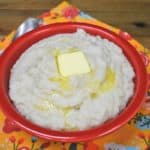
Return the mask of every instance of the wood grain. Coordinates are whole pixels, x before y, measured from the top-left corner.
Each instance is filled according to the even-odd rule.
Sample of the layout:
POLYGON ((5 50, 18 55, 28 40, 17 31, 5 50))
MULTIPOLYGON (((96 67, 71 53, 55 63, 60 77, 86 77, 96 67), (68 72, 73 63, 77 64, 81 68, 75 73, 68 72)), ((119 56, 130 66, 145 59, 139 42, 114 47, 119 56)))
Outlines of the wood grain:
MULTIPOLYGON (((88 0, 84 1, 78 0, 69 0, 69 2, 78 7, 82 10, 99 19, 107 23, 120 28, 130 33, 146 47, 150 49, 150 0, 88 0)), ((17 28, 18 25, 25 19, 29 17, 37 17, 43 12, 50 9, 51 8, 56 6, 62 1, 60 0, 0 0, 0 38, 6 35, 13 29, 17 28)))

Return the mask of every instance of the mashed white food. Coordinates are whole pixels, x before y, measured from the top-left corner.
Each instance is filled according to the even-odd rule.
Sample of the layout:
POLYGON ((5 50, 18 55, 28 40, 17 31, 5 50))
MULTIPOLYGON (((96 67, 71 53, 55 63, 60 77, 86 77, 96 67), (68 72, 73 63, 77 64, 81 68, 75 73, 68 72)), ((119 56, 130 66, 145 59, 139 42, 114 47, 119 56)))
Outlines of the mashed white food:
POLYGON ((68 34, 58 34, 44 39, 33 45, 24 52, 13 67, 11 71, 9 89, 9 93, 12 100, 18 111, 29 120, 41 126, 57 130, 84 130, 102 124, 107 120, 114 117, 125 108, 128 101, 133 94, 134 90, 134 84, 133 79, 135 74, 131 65, 123 54, 122 49, 115 44, 98 36, 94 36, 87 34, 84 30, 78 29, 77 32, 68 34), (82 51, 86 57, 91 68, 91 72, 84 74, 74 75, 67 77, 62 77, 57 70, 56 58, 59 54, 75 52, 76 51, 82 51))

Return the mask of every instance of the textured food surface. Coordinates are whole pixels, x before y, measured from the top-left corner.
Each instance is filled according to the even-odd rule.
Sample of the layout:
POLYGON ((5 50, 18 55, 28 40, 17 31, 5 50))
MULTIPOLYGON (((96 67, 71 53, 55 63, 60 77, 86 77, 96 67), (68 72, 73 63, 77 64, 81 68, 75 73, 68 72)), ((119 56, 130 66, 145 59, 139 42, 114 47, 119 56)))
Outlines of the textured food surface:
POLYGON ((101 124, 107 120, 114 117, 125 108, 127 103, 134 92, 134 84, 133 79, 135 75, 133 68, 124 55, 121 48, 109 41, 98 36, 93 36, 87 33, 83 29, 78 29, 75 33, 59 34, 46 38, 33 45, 24 52, 13 67, 11 71, 9 89, 9 93, 12 100, 18 111, 29 120, 41 126, 57 130, 83 130, 94 127, 101 124), (76 74, 65 77, 61 75, 58 69, 57 58, 60 55, 66 53, 72 53, 80 50, 86 57, 91 69, 90 72, 83 74, 76 74))

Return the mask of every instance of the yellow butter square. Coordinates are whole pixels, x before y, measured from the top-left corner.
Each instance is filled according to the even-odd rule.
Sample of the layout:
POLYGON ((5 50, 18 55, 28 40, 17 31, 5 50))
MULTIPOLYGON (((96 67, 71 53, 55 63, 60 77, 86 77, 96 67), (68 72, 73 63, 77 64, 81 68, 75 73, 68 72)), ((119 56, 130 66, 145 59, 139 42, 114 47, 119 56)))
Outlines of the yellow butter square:
POLYGON ((78 51, 77 52, 69 53, 59 54, 61 55, 57 56, 57 63, 59 71, 62 76, 68 76, 73 75, 82 74, 90 72, 90 67, 87 60, 85 56, 82 52, 78 51))

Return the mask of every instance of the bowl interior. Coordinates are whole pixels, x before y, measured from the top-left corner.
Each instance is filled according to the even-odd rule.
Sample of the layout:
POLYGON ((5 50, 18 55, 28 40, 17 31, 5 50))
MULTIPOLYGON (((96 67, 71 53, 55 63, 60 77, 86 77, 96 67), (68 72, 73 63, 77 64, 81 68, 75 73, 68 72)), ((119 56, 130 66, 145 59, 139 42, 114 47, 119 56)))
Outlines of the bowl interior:
POLYGON ((3 110, 9 118, 10 118, 14 121, 16 125, 30 133, 34 135, 38 136, 42 138, 49 139, 57 141, 65 141, 69 142, 78 141, 83 141, 98 137, 109 133, 120 127, 128 121, 137 112, 141 105, 144 100, 144 97, 147 90, 147 76, 145 68, 141 58, 134 48, 126 41, 114 33, 103 28, 92 25, 81 23, 59 23, 61 24, 56 24, 44 26, 30 32, 19 38, 15 41, 8 47, 4 53, 0 63, 1 70, 0 77, 0 98, 1 96, 0 104, 3 110), (78 28, 82 28, 87 32, 93 35, 98 35, 111 41, 115 43, 122 48, 124 53, 132 65, 134 69, 136 75, 135 80, 135 90, 134 94, 128 104, 126 108, 116 117, 97 127, 87 130, 83 131, 71 132, 56 131, 40 127, 34 124, 27 120, 16 111, 10 100, 8 93, 9 87, 8 89, 9 83, 10 71, 13 65, 23 52, 29 47, 33 44, 42 39, 59 33, 71 33, 75 32, 78 28))

